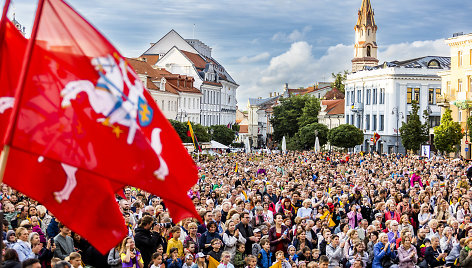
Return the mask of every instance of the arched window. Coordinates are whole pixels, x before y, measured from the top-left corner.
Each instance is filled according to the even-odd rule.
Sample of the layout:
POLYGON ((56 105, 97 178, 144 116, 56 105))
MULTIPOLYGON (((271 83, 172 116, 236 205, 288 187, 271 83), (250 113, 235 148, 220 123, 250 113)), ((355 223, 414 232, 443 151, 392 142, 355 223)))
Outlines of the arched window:
POLYGON ((368 36, 370 36, 370 29, 368 29, 368 36))
POLYGON ((440 68, 440 63, 436 60, 434 59, 428 62, 428 68, 440 68))
POLYGON ((369 46, 367 46, 367 57, 371 57, 371 47, 369 46))

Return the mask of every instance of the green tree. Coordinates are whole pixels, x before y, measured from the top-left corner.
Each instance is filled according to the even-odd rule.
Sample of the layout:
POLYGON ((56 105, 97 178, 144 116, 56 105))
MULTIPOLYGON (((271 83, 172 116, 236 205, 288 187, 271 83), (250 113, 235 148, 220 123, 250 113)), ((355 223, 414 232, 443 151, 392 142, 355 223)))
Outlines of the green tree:
POLYGON ((306 99, 305 105, 302 109, 302 113, 299 119, 298 120, 298 124, 300 128, 307 125, 318 122, 318 120, 317 116, 321 108, 319 99, 314 97, 310 97, 306 99))
POLYGON ((187 128, 186 124, 183 123, 175 120, 170 119, 169 121, 179 136, 183 143, 184 142, 190 142, 189 138, 187 135, 187 128))
POLYGON ((239 132, 240 128, 240 125, 236 123, 237 124, 232 125, 232 130, 236 131, 234 132, 239 132))
POLYGON ((230 130, 227 126, 221 125, 215 125, 210 127, 210 133, 212 132, 211 136, 212 140, 214 140, 225 145, 229 145, 234 141, 235 135, 235 131, 231 129, 230 130))
POLYGON ((337 127, 330 130, 328 134, 328 139, 331 145, 344 148, 351 148, 357 145, 362 144, 364 137, 363 131, 354 126, 349 124, 342 124, 337 127))
POLYGON ((469 116, 467 119, 467 129, 470 140, 472 140, 472 116, 469 116))
MULTIPOLYGON (((186 122, 181 122, 174 120, 169 120, 169 121, 179 136, 183 143, 188 143, 192 142, 192 141, 191 137, 188 137, 187 133, 188 127, 186 122)), ((191 122, 195 135, 196 135, 199 142, 209 142, 210 140, 210 136, 208 132, 207 127, 200 125, 201 124, 191 122)))
POLYGON ((438 151, 443 152, 450 153, 455 151, 455 145, 459 144, 464 134, 462 132, 461 126, 458 122, 454 122, 452 118, 450 109, 446 109, 444 113, 441 118, 441 124, 434 128, 434 144, 438 151))
MULTIPOLYGON (((420 149, 421 145, 429 140, 429 125, 426 119, 424 123, 421 123, 420 117, 418 114, 419 106, 416 102, 412 102, 412 109, 410 112, 408 122, 404 123, 400 129, 400 134, 402 141, 403 146, 408 150, 417 151, 420 149)), ((426 113, 426 117, 427 119, 427 111, 426 113)))
POLYGON ((298 133, 297 133, 293 136, 288 138, 287 141, 287 150, 298 151, 298 150, 302 150, 303 148, 302 144, 300 140, 300 137, 298 133))
MULTIPOLYGON (((193 130, 199 142, 209 142, 211 139, 211 137, 208 131, 208 128, 204 126, 197 123, 191 123, 192 125, 193 130)), ((191 142, 191 137, 190 140, 191 142)))
POLYGON ((346 80, 348 72, 347 70, 344 70, 344 72, 340 72, 336 74, 334 73, 332 73, 332 77, 336 80, 331 84, 331 87, 336 88, 340 91, 340 92, 345 93, 344 82, 346 80))
POLYGON ((280 98, 280 105, 274 107, 274 115, 271 121, 271 123, 274 129, 274 139, 277 141, 281 141, 283 136, 289 137, 293 137, 304 124, 309 123, 317 122, 317 116, 320 109, 319 100, 312 96, 304 95, 298 95, 288 98, 280 98), (307 107, 304 115, 304 109, 306 105, 307 107), (304 121, 300 123, 302 119, 304 121))
POLYGON ((301 127, 298 133, 300 139, 301 147, 304 149, 313 149, 315 144, 316 138, 318 136, 320 146, 322 146, 326 144, 328 140, 328 134, 329 130, 327 126, 323 124, 317 123, 313 123, 308 125, 301 127))

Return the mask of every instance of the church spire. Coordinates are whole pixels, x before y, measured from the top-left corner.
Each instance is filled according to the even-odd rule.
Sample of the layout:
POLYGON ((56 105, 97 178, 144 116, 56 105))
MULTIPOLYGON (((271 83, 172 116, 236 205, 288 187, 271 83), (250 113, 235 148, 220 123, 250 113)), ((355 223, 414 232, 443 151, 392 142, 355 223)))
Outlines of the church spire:
POLYGON ((355 28, 366 27, 370 26, 371 27, 376 30, 377 28, 374 17, 374 12, 371 6, 370 0, 363 0, 361 7, 358 12, 358 19, 355 28))
POLYGON ((370 0, 362 0, 362 4, 360 9, 358 11, 358 19, 356 24, 354 28, 355 32, 354 59, 353 57, 352 62, 352 72, 356 72, 360 70, 364 69, 364 66, 374 66, 378 64, 377 53, 377 49, 376 36, 377 26, 375 23, 374 12, 371 6, 370 0))

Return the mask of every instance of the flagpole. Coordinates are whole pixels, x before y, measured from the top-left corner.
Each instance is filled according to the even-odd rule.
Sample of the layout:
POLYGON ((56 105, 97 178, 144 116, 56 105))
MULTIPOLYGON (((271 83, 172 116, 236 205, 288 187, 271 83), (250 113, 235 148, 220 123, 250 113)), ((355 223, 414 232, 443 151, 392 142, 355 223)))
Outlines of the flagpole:
POLYGON ((3 44, 3 41, 5 37, 5 30, 7 18, 7 14, 11 0, 6 0, 5 4, 4 5, 3 11, 0 23, 0 34, 1 32, 0 39, 0 44, 3 44))
MULTIPOLYGON (((5 35, 6 29, 7 15, 11 0, 6 0, 3 9, 2 16, 0 22, 0 44, 4 44, 5 35)), ((6 144, 0 154, 0 185, 3 179, 3 176, 6 164, 6 160, 8 156, 9 148, 8 144, 7 146, 6 144)), ((0 255, 0 259, 1 261, 1 257, 0 255)), ((0 67, 1 69, 1 64, 0 67)))
MULTIPOLYGON (((23 89, 26 82, 27 75, 29 67, 31 62, 31 58, 33 51, 35 41, 37 36, 39 23, 42 13, 45 0, 39 0, 35 18, 34 24, 31 35, 27 45, 25 55, 23 59, 21 72, 18 81, 18 85, 15 92, 14 100, 14 104, 7 129, 6 134, 4 138, 4 142, 5 146, 11 145, 13 138, 13 130, 17 120, 19 111, 19 107, 23 94, 23 89)), ((3 161, 7 162, 7 154, 3 154, 5 159, 3 161)))

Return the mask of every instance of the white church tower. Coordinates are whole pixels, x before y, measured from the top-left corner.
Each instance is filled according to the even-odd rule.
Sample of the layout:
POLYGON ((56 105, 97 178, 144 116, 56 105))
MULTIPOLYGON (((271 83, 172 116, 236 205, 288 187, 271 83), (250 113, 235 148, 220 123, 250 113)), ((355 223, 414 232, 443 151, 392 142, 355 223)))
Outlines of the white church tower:
POLYGON ((374 19, 374 12, 371 6, 370 0, 363 0, 362 3, 361 8, 358 12, 358 19, 357 23, 354 28, 355 32, 354 59, 353 57, 352 62, 352 72, 356 72, 363 69, 364 66, 373 66, 378 65, 376 36, 377 26, 374 19))

